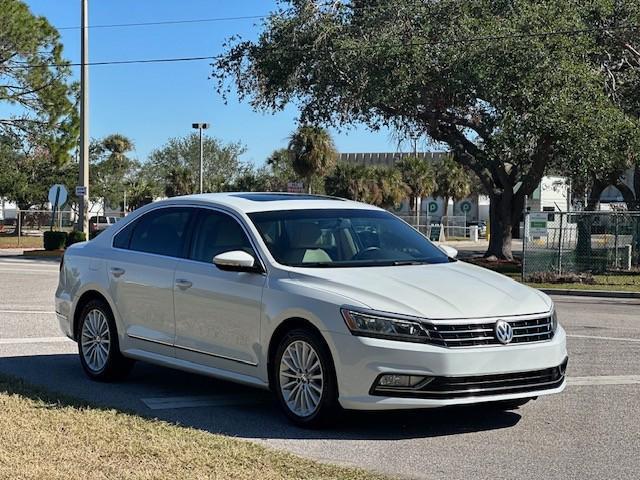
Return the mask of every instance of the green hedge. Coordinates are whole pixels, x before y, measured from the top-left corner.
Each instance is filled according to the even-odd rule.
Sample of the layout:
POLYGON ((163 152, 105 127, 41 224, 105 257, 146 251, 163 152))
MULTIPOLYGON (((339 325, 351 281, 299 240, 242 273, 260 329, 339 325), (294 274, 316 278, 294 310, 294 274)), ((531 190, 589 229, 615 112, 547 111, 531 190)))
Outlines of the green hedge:
POLYGON ((44 233, 43 242, 45 250, 50 251, 56 250, 60 250, 64 248, 67 240, 67 236, 66 232, 56 231, 45 231, 44 233))
POLYGON ((68 247, 76 243, 82 242, 86 241, 86 236, 84 232, 74 230, 74 231, 69 232, 69 233, 66 240, 65 247, 69 248, 68 247))

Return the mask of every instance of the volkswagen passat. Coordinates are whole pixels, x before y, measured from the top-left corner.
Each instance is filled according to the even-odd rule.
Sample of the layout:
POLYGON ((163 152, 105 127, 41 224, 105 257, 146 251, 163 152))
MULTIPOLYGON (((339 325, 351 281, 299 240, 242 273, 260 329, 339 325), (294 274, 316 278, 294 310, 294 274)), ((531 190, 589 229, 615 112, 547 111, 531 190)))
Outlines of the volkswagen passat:
POLYGON ((337 408, 370 410, 420 408, 487 402, 513 409, 533 398, 562 391, 565 387, 566 335, 558 323, 553 303, 546 295, 499 274, 455 260, 455 250, 437 246, 394 215, 369 205, 327 197, 283 194, 231 193, 189 196, 161 201, 141 208, 92 241, 71 246, 63 257, 56 297, 56 312, 63 332, 78 343, 80 363, 88 376, 99 381, 123 377, 136 359, 273 390, 287 416, 300 425, 319 425, 337 408))

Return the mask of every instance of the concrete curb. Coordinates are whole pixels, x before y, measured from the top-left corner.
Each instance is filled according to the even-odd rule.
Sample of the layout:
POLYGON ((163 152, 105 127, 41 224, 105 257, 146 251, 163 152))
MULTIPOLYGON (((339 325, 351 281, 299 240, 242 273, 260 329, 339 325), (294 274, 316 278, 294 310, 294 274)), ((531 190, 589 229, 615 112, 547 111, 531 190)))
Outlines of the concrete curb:
POLYGON ((588 297, 613 298, 626 299, 640 299, 640 292, 615 291, 593 290, 562 289, 550 289, 546 288, 539 290, 549 295, 560 295, 567 296, 588 297))

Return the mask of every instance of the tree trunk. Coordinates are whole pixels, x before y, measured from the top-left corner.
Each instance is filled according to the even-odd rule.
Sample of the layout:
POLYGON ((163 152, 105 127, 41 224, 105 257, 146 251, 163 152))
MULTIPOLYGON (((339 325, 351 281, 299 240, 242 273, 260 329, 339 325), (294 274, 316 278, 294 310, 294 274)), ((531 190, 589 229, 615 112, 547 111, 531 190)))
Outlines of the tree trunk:
MULTIPOLYGON (((593 215, 587 214, 579 217, 577 224, 576 262, 580 271, 587 271, 591 269, 592 248, 591 243, 591 235, 592 231, 593 215)), ((603 182, 598 181, 594 181, 585 207, 585 211, 591 212, 595 211, 601 195, 607 185, 603 182)))
POLYGON ((449 206, 449 202, 450 198, 448 197, 443 197, 444 205, 444 215, 442 215, 446 217, 448 216, 449 206))
POLYGON ((513 260, 512 245, 512 207, 514 207, 512 200, 506 198, 500 194, 495 194, 490 196, 490 237, 489 246, 485 254, 485 258, 494 257, 498 259, 513 260))

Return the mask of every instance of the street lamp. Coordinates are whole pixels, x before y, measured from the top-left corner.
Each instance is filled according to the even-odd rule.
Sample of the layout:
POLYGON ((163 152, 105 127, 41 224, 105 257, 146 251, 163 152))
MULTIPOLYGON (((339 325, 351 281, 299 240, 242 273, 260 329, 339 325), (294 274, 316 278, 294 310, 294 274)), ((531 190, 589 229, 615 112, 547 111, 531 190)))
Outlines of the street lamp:
POLYGON ((203 194, 203 130, 208 129, 211 125, 207 123, 193 123, 192 128, 199 130, 200 146, 200 193, 203 194))

